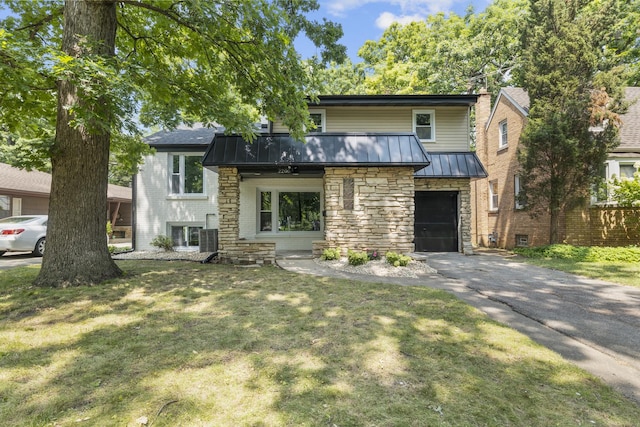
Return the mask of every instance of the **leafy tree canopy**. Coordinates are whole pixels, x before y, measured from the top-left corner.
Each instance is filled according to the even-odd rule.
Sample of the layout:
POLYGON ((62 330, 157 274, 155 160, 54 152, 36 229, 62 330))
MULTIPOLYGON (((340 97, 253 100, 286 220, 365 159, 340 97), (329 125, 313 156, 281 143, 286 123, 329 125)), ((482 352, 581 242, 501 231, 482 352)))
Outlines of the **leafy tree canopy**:
POLYGON ((51 286, 100 282, 122 273, 108 254, 105 235, 107 182, 110 150, 113 161, 134 171, 146 150, 140 136, 139 124, 172 128, 181 123, 219 123, 249 139, 255 135, 253 124, 262 116, 281 119, 298 138, 310 124, 305 95, 312 92, 309 65, 318 67, 323 61, 341 61, 346 49, 336 43, 342 34, 341 27, 330 22, 311 22, 304 15, 319 7, 316 0, 239 0, 223 1, 201 0, 118 0, 25 2, 20 0, 4 1, 14 13, 0 23, 0 128, 5 155, 23 167, 43 167, 50 158, 52 174, 46 251, 36 285, 51 286), (303 64, 293 46, 293 40, 302 32, 321 49, 321 56, 303 64))
POLYGON ((527 0, 496 0, 483 12, 475 15, 471 8, 464 17, 452 13, 447 17, 442 13, 430 16, 424 21, 413 22, 406 25, 394 24, 385 31, 381 39, 377 41, 367 41, 358 52, 368 69, 368 75, 365 83, 367 93, 409 94, 414 93, 455 93, 468 92, 481 87, 492 89, 503 86, 510 81, 511 71, 516 64, 520 50, 519 32, 523 25, 527 10, 527 0))
POLYGON ((315 85, 318 95, 357 95, 366 93, 365 84, 366 76, 364 63, 353 64, 348 58, 341 65, 333 62, 327 67, 315 70, 312 74, 316 83, 315 85))
MULTIPOLYGON (((223 2, 206 0, 172 1, 123 0, 117 2, 117 22, 116 55, 110 59, 97 54, 73 57, 61 51, 63 20, 63 1, 32 2, 6 0, 1 2, 13 12, 0 25, 0 159, 24 168, 50 169, 48 158, 55 134, 57 81, 70 78, 80 86, 83 98, 108 100, 108 117, 99 118, 99 127, 112 133, 112 162, 123 168, 116 175, 133 173, 146 148, 141 140, 140 125, 173 128, 179 124, 200 121, 206 124, 219 123, 250 138, 254 130, 252 124, 262 115, 272 118, 281 117, 294 132, 301 133, 307 123, 305 95, 313 90, 308 69, 332 61, 342 62, 346 48, 335 42, 343 35, 340 26, 328 21, 318 22, 308 20, 304 14, 318 8, 317 0, 260 2, 256 0, 223 2), (302 32, 321 48, 321 56, 303 64, 291 43, 302 32)), ((76 104, 74 125, 86 124, 90 114, 76 104)), ((82 42, 90 49, 94 41, 87 39, 82 42)))

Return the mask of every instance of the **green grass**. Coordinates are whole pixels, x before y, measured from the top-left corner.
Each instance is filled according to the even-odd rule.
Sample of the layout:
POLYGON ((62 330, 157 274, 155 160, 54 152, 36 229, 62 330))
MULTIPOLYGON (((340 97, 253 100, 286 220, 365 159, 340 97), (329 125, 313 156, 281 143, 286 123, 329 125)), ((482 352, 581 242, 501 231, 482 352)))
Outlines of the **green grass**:
POLYGON ((176 262, 119 262, 128 275, 99 286, 62 289, 42 289, 29 286, 38 268, 23 268, 0 271, 0 419, 3 425, 19 426, 74 425, 138 425, 136 420, 144 416, 152 426, 477 426, 633 426, 640 417, 640 408, 589 374, 562 360, 559 356, 442 291, 299 275, 267 267, 258 269, 176 262))
POLYGON ((527 262, 536 265, 593 278, 600 279, 631 286, 640 287, 640 247, 579 247, 561 244, 531 248, 519 248, 513 251, 525 257, 527 262))

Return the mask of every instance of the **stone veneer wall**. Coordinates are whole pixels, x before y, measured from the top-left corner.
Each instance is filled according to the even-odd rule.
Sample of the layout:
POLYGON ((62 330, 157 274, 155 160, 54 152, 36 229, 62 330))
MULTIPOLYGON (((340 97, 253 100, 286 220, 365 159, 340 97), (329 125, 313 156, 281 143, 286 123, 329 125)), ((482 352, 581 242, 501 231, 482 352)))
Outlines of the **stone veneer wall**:
POLYGON ((448 179, 444 178, 436 179, 429 179, 419 178, 415 180, 415 191, 459 191, 459 211, 460 245, 463 253, 469 255, 473 254, 472 237, 471 231, 472 219, 471 190, 471 186, 470 179, 466 178, 462 179, 448 179))
POLYGON ((221 262, 246 264, 251 263, 275 264, 275 242, 246 240, 239 240, 239 224, 240 202, 239 186, 240 178, 237 168, 229 167, 219 167, 218 173, 219 197, 219 230, 218 234, 219 254, 221 262))
POLYGON ((323 249, 340 247, 346 254, 347 249, 360 250, 377 250, 383 253, 390 250, 406 253, 414 251, 414 187, 413 168, 405 167, 391 167, 377 168, 352 167, 348 168, 326 168, 324 178, 325 206, 326 215, 324 223, 325 229, 325 240, 313 242, 313 254, 319 256, 323 249), (353 209, 345 209, 343 186, 345 177, 353 179, 353 209))

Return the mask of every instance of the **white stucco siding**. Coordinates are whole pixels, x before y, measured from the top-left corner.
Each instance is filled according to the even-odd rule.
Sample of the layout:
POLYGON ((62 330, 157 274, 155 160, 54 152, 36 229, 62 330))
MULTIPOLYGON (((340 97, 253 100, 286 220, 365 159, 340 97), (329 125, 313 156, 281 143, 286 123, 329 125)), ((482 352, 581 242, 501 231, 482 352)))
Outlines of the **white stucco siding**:
POLYGON ((169 154, 201 155, 205 153, 158 152, 151 156, 146 156, 139 172, 136 177, 136 250, 147 250, 154 249, 150 244, 151 240, 158 235, 169 235, 171 225, 187 225, 218 228, 218 184, 217 173, 204 169, 204 194, 177 196, 169 194, 169 154))
MULTIPOLYGON (((413 132, 413 110, 432 110, 435 114, 435 142, 424 143, 427 150, 436 151, 468 151, 470 147, 469 132, 469 107, 405 107, 392 106, 388 107, 325 107, 326 132, 413 132)), ((285 133, 289 130, 276 120, 273 128, 275 133, 285 133)))
MULTIPOLYGON (((258 232, 258 195, 260 191, 269 191, 273 190, 302 192, 307 191, 316 191, 321 192, 321 200, 323 200, 322 190, 323 184, 322 178, 300 178, 296 177, 286 178, 244 178, 240 185, 240 213, 239 238, 248 240, 261 239, 276 242, 276 250, 311 250, 312 246, 311 241, 323 239, 323 231, 303 232, 258 232)), ((321 224, 322 231, 325 224, 321 224)), ((321 210, 325 209, 321 204, 321 210)))

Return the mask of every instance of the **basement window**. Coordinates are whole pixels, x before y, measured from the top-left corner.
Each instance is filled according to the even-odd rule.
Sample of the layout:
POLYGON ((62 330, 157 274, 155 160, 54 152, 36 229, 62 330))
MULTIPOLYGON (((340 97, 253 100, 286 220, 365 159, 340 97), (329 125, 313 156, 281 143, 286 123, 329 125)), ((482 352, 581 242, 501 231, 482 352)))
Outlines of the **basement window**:
POLYGON ((515 238, 516 242, 515 243, 516 247, 527 247, 529 246, 529 242, 528 235, 520 234, 516 234, 515 238))

